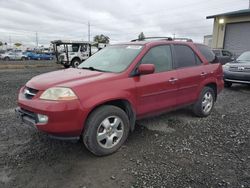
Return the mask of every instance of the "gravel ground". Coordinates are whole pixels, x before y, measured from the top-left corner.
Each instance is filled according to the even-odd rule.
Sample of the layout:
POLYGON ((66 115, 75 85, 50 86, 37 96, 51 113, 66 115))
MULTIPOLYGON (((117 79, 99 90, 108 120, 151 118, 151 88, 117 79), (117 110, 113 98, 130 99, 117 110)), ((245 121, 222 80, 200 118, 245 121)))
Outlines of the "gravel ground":
POLYGON ((96 157, 89 153, 80 142, 74 142, 54 140, 33 128, 22 124, 16 119, 14 111, 18 89, 32 77, 38 74, 55 70, 55 67, 25 69, 11 70, 13 69, 0 70, 0 82, 1 86, 0 95, 0 187, 35 187, 39 188, 48 187, 86 188, 91 187, 206 187, 250 187, 250 143, 249 139, 250 133, 250 86, 235 85, 230 89, 225 89, 218 98, 214 111, 208 118, 198 118, 193 116, 189 108, 183 109, 153 118, 138 121, 135 132, 131 134, 123 147, 115 154, 105 157, 96 157))

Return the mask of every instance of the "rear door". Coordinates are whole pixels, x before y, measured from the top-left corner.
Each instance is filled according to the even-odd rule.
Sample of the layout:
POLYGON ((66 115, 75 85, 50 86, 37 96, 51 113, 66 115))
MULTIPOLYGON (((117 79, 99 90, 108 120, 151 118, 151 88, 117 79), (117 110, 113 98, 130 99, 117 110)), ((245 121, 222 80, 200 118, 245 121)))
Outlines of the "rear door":
POLYGON ((177 101, 177 105, 182 105, 192 103, 197 100, 197 93, 199 93, 199 87, 200 85, 206 77, 206 73, 204 69, 204 66, 199 58, 196 54, 192 49, 192 48, 187 45, 181 44, 178 44, 174 45, 174 61, 177 74, 177 83, 176 81, 178 88, 177 101))
POLYGON ((147 113, 151 113, 163 111, 176 105, 176 100, 177 88, 175 80, 177 75, 175 70, 173 70, 172 53, 170 45, 162 45, 160 46, 152 47, 141 60, 140 64, 155 64, 155 72, 151 74, 138 76, 134 77, 137 93, 137 109, 138 115, 146 115, 147 113))

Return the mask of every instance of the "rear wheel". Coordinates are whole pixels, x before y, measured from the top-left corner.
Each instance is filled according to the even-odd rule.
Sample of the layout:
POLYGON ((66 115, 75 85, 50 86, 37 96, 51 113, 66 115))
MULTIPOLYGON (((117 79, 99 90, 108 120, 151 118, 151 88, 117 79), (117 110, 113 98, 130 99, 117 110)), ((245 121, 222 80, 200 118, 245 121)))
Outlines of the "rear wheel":
POLYGON ((65 68, 69 68, 71 66, 67 64, 63 64, 63 65, 65 68))
POLYGON ((207 117, 211 112, 213 108, 215 100, 215 90, 210 87, 204 87, 200 95, 198 100, 193 106, 193 111, 196 116, 201 117, 207 117))
POLYGON ((94 154, 98 156, 102 156, 111 154, 117 151, 125 141, 127 139, 129 131, 129 120, 127 114, 121 109, 115 106, 106 105, 101 107, 100 107, 92 112, 87 121, 85 125, 85 129, 83 135, 83 140, 86 147, 94 154))
POLYGON ((224 85, 227 89, 228 88, 232 86, 232 82, 224 81, 224 85))
POLYGON ((80 59, 73 59, 71 63, 71 65, 73 68, 77 68, 80 64, 81 63, 80 59))

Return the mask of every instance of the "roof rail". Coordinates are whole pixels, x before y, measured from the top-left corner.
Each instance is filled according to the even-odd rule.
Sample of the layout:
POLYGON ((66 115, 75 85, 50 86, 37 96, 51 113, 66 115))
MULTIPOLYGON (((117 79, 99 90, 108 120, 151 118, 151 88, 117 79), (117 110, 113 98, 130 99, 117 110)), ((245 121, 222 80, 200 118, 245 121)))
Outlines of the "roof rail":
POLYGON ((180 41, 193 42, 193 40, 189 38, 173 38, 174 41, 180 41))
POLYGON ((171 41, 174 40, 170 37, 147 37, 143 39, 135 39, 131 40, 131 42, 142 41, 150 39, 159 39, 171 41))

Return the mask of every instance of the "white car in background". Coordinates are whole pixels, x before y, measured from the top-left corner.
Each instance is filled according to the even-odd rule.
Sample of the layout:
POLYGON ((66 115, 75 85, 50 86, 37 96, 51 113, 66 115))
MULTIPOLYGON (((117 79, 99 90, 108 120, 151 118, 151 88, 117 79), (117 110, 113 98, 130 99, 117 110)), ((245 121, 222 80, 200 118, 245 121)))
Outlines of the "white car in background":
POLYGON ((0 55, 0 59, 7 61, 12 60, 26 60, 28 59, 27 55, 21 52, 7 52, 5 53, 0 55))

